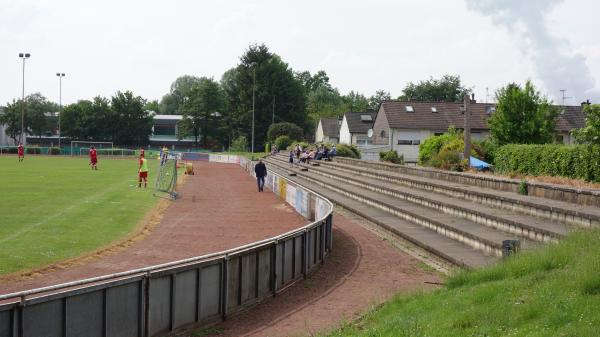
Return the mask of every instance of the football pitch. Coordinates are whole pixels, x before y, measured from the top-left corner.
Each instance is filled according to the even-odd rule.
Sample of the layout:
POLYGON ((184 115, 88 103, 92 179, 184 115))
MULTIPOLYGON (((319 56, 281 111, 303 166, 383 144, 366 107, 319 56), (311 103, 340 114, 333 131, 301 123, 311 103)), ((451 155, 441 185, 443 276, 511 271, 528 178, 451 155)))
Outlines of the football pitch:
POLYGON ((152 194, 158 161, 149 159, 149 185, 147 190, 137 188, 137 177, 138 163, 136 159, 109 159, 100 157, 97 172, 90 169, 88 158, 29 156, 21 163, 17 163, 17 156, 0 156, 0 275, 38 268, 49 264, 81 255, 107 245, 128 235, 143 217, 158 201, 152 194))

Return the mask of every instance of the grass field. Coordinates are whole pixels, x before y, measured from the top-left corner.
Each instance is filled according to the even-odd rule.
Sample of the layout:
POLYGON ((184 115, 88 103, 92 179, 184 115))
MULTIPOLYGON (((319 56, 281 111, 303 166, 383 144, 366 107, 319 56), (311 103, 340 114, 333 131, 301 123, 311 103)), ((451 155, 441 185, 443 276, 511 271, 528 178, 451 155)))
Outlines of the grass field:
POLYGON ((16 156, 0 156, 0 275, 39 267, 78 256, 106 245, 125 236, 133 230, 138 223, 157 201, 152 195, 153 178, 155 177, 157 161, 150 160, 149 164, 151 181, 148 190, 138 189, 136 184, 138 163, 135 159, 110 159, 99 158, 99 171, 91 171, 86 158, 27 156, 24 162, 18 164, 16 156))
POLYGON ((562 243, 519 255, 495 266, 476 271, 460 273, 449 278, 444 289, 425 294, 399 297, 370 312, 358 321, 348 323, 339 330, 332 332, 329 336, 526 336, 556 336, 591 337, 600 336, 600 230, 583 231, 572 234, 562 243))

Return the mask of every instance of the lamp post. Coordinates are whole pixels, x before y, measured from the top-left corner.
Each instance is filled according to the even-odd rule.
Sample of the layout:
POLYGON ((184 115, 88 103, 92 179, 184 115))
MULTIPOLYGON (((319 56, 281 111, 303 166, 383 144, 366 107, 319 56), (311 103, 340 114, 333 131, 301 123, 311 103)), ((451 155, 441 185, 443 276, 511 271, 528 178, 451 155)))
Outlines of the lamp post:
POLYGON ((252 159, 254 156, 254 138, 255 118, 255 99, 256 79, 256 67, 257 63, 253 62, 252 64, 253 68, 253 86, 252 107, 252 122, 251 141, 251 145, 252 159))
POLYGON ((59 106, 58 127, 58 147, 61 148, 61 125, 62 105, 62 79, 65 75, 65 73, 56 73, 56 76, 59 77, 59 106))
POLYGON ((24 126, 25 104, 25 98, 24 94, 25 86, 25 60, 31 56, 31 54, 29 53, 19 53, 19 56, 22 60, 22 100, 21 105, 22 109, 21 118, 21 131, 19 139, 19 143, 24 144, 26 139, 26 137, 24 137, 24 126))

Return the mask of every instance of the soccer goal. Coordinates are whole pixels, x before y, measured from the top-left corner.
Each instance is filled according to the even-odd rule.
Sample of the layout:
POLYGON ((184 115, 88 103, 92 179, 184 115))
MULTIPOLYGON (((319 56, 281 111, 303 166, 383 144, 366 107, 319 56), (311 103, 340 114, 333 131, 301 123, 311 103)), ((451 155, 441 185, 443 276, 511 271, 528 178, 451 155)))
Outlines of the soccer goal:
POLYGON ((71 141, 71 149, 70 147, 71 156, 78 155, 87 155, 90 147, 93 146, 100 152, 100 149, 107 149, 114 150, 113 142, 102 142, 80 141, 71 141))
POLYGON ((161 196, 166 195, 172 199, 177 199, 178 194, 175 189, 177 182, 177 156, 169 153, 168 158, 160 162, 159 168, 155 185, 155 196, 161 196))

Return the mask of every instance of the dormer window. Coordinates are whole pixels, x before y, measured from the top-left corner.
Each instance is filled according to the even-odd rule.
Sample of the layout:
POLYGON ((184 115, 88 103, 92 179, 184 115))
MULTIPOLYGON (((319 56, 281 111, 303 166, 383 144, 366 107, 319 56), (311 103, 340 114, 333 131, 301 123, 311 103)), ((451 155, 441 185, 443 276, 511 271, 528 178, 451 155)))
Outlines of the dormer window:
POLYGON ((385 130, 381 130, 380 135, 381 138, 385 138, 386 137, 386 133, 385 130))
POLYGON ((413 106, 408 105, 408 106, 405 107, 406 112, 407 112, 411 113, 415 111, 414 110, 413 106))
POLYGON ((431 107, 431 112, 433 113, 437 113, 438 112, 436 107, 431 107))

